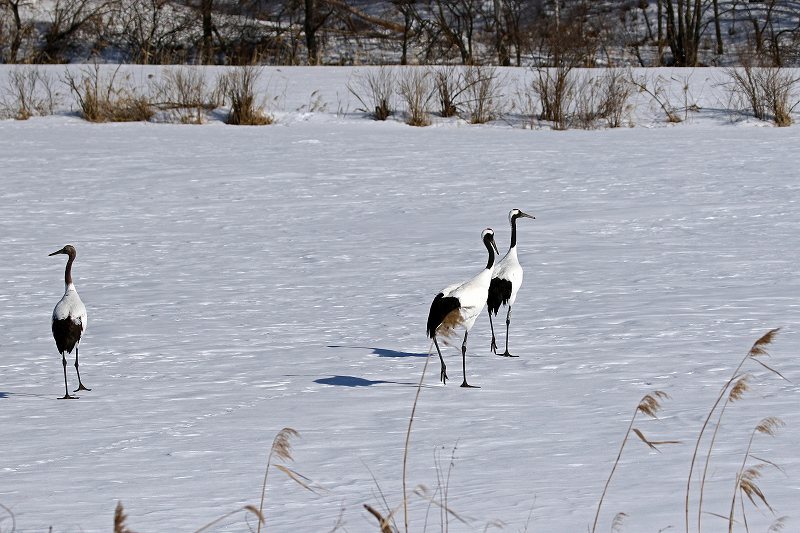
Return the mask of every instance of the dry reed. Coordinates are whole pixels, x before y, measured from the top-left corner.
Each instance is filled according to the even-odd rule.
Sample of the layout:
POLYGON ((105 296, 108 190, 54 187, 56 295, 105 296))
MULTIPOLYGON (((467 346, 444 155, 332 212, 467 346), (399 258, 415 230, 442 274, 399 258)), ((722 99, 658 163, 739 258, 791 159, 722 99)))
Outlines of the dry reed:
POLYGON ((600 513, 604 499, 606 495, 613 476, 619 464, 623 451, 632 432, 649 447, 656 450, 658 445, 678 443, 675 441, 652 441, 646 438, 642 432, 633 427, 638 414, 641 413, 652 418, 657 418, 657 414, 661 408, 661 401, 670 398, 668 394, 662 391, 655 391, 651 394, 647 394, 642 398, 637 406, 631 419, 610 474, 607 479, 599 501, 591 530, 592 533, 596 531, 600 513))
POLYGON ((402 475, 403 502, 404 520, 405 533, 408 533, 408 504, 407 481, 407 467, 411 434, 412 426, 425 375, 432 353, 432 345, 429 349, 416 391, 411 413, 409 419, 405 440, 403 456, 402 475))
POLYGON ((257 531, 260 532, 263 521, 263 508, 266 491, 267 482, 270 465, 274 456, 285 461, 289 461, 293 460, 291 452, 291 438, 295 437, 299 437, 299 432, 292 428, 287 427, 280 430, 274 439, 268 456, 263 480, 260 503, 258 509, 259 514, 261 517, 257 531))
MULTIPOLYGON (((739 382, 743 376, 740 372, 745 364, 749 361, 754 362, 785 380, 781 373, 764 363, 758 358, 768 354, 767 347, 774 339, 781 328, 776 328, 769 331, 756 340, 734 370, 730 378, 722 387, 719 394, 706 417, 696 440, 687 478, 685 498, 685 532, 689 533, 689 507, 692 477, 700 446, 706 430, 714 414, 725 396, 726 392, 733 386, 740 385, 735 398, 729 397, 729 402, 739 398, 744 391, 746 382, 739 382)), ((717 427, 719 426, 724 409, 717 417, 717 427)), ((698 513, 698 533, 700 530, 699 514, 698 513)), ((703 488, 701 485, 701 494, 703 488)))
POLYGON ((127 515, 124 512, 124 508, 120 500, 115 508, 114 519, 114 533, 135 533, 126 526, 127 515))
MULTIPOLYGON (((774 512, 756 481, 761 477, 761 472, 767 465, 778 466, 766 461, 747 468, 747 460, 753 456, 750 454, 756 434, 775 436, 780 428, 784 426, 783 421, 775 417, 768 417, 763 419, 756 425, 751 434, 740 469, 737 473, 735 487, 732 495, 728 523, 728 532, 732 533, 733 529, 737 492, 747 497, 752 504, 757 507, 760 500, 770 511, 774 512)), ((746 525, 747 522, 743 498, 741 498, 742 506, 742 519, 746 525)))
POLYGON ((389 521, 389 518, 384 517, 381 513, 369 505, 364 503, 364 508, 378 520, 380 528, 381 533, 394 533, 389 521))

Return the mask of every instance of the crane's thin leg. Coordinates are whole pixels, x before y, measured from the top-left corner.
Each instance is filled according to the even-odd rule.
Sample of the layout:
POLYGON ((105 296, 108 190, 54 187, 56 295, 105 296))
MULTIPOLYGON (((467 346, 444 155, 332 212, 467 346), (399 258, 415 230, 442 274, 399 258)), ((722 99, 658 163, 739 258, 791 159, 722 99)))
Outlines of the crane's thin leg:
POLYGON ((75 399, 78 398, 70 395, 69 396, 67 381, 66 372, 66 368, 67 364, 65 354, 66 353, 62 352, 62 365, 64 374, 65 388, 65 396, 59 399, 75 399))
POLYGON ((440 378, 443 384, 446 384, 448 377, 446 373, 446 366, 444 362, 435 334, 433 338, 441 363, 441 367, 440 378))
POLYGON ((495 335, 493 327, 491 309, 490 311, 487 305, 487 311, 489 315, 489 318, 492 337, 490 350, 495 354, 497 354, 497 348, 495 335))
POLYGON ((466 374, 466 370, 465 359, 468 330, 465 334, 464 339, 462 345, 462 367, 464 378, 463 383, 462 381, 461 387, 475 388, 479 388, 479 387, 467 384, 466 374))
POLYGON ((74 365, 76 369, 77 376, 79 381, 79 387, 72 392, 77 392, 81 390, 91 391, 92 390, 86 387, 82 384, 79 371, 78 356, 78 347, 76 344, 76 356, 74 365))
POLYGON ((508 341, 510 321, 511 309, 511 307, 509 307, 506 320, 506 345, 505 352, 500 355, 507 357, 517 357, 519 356, 512 355, 509 353, 508 348, 508 341))

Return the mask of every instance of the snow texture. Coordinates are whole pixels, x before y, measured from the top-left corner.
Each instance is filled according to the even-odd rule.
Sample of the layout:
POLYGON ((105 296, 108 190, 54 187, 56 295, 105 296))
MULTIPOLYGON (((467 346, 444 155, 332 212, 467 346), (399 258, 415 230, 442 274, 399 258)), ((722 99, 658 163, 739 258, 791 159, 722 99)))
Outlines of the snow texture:
MULTIPOLYGON (((488 320, 482 315, 471 330, 467 365, 473 389, 460 389, 460 343, 443 348, 453 381, 440 385, 434 350, 414 419, 408 466, 409 491, 420 484, 441 492, 447 479, 447 503, 464 521, 449 516, 449 531, 485 531, 503 523, 505 531, 586 532, 631 417, 642 395, 659 389, 669 394, 657 421, 640 415, 635 426, 651 439, 682 441, 653 452, 632 436, 603 503, 599 531, 609 531, 616 512, 628 514, 623 531, 683 530, 683 499, 694 440, 720 389, 755 339, 773 327, 783 327, 765 360, 791 382, 749 363, 753 389, 726 410, 706 483, 704 510, 727 515, 734 483, 752 429, 763 416, 779 416, 787 425, 776 437, 755 436, 753 454, 782 466, 765 470, 759 483, 776 514, 746 506, 749 529, 764 532, 777 516, 789 515, 788 530, 797 530, 800 495, 800 359, 800 230, 800 128, 755 127, 754 121, 731 122, 705 110, 678 126, 639 117, 636 128, 595 131, 529 131, 498 123, 480 127, 446 120, 425 129, 368 120, 344 103, 349 69, 277 69, 286 81, 286 110, 272 127, 231 127, 216 121, 200 126, 144 123, 95 125, 69 115, 0 122, 0 200, 3 259, 0 263, 0 503, 14 512, 17 532, 109 531, 117 501, 123 502, 133 531, 191 531, 246 504, 258 504, 264 467, 273 438, 283 426, 298 429, 291 467, 314 481, 317 493, 308 492, 277 470, 270 472, 265 507, 268 532, 329 531, 369 532, 379 528, 361 504, 383 508, 382 493, 403 529, 401 477, 405 434, 418 381, 431 346, 424 332, 429 304, 441 286, 470 277, 486 265, 480 230, 493 226, 501 253, 508 240, 507 210, 515 206, 537 217, 518 226, 519 259, 527 274, 514 307, 510 341, 517 359, 491 355, 488 320), (51 310, 62 294, 64 262, 46 255, 69 242, 78 249, 72 275, 93 322, 81 342, 81 377, 90 389, 76 401, 59 401, 63 369, 49 329, 51 310), (318 89, 329 110, 315 113, 299 107, 318 89)), ((441 530, 442 512, 410 494, 410 531, 441 530)), ((720 100, 708 71, 696 71, 701 110, 720 100)), ((249 531, 243 511, 218 524, 216 531, 249 531)), ((703 531, 726 531, 725 520, 706 514, 703 531)), ((12 520, 0 510, 0 530, 9 531, 12 520)))

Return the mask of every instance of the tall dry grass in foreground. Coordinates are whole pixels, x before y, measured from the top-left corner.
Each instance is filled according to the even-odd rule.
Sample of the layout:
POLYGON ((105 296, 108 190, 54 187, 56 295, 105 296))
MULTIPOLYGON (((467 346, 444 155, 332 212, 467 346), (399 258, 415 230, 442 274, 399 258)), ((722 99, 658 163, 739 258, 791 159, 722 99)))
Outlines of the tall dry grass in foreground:
MULTIPOLYGON (((394 521, 401 507, 403 511, 402 531, 409 533, 409 498, 411 494, 427 502, 423 532, 428 530, 430 509, 440 512, 440 532, 448 533, 451 518, 470 528, 475 529, 475 520, 463 516, 451 509, 449 491, 450 475, 455 463, 455 446, 451 457, 447 474, 443 474, 440 462, 436 454, 437 486, 432 490, 421 484, 412 491, 408 491, 407 468, 410 457, 412 431, 421 395, 422 387, 433 350, 431 345, 416 388, 408 423, 403 451, 402 484, 402 503, 392 508, 378 485, 383 511, 370 504, 363 504, 363 509, 376 519, 379 533, 397 533, 402 530, 394 521)), ((701 530, 702 500, 707 472, 717 434, 727 407, 741 400, 750 388, 750 374, 743 371, 748 363, 754 364, 781 378, 787 379, 760 359, 767 355, 767 346, 772 343, 779 329, 773 329, 760 337, 745 355, 719 393, 701 428, 692 456, 687 484, 686 507, 686 530, 689 531, 689 505, 693 474, 698 461, 700 449, 710 425, 715 424, 704 459, 703 476, 699 484, 699 495, 697 531, 701 530)), ((760 420, 751 431, 747 445, 733 479, 734 485, 726 515, 719 513, 706 513, 726 521, 728 533, 732 533, 736 524, 742 524, 749 533, 746 502, 774 511, 758 482, 764 470, 770 467, 781 469, 776 463, 752 453, 758 436, 775 436, 784 423, 777 417, 767 417, 760 420)), ((273 464, 277 459, 286 462, 293 461, 291 441, 300 435, 293 428, 284 428, 276 435, 267 457, 259 504, 240 507, 198 529, 195 533, 206 531, 237 513, 244 511, 246 517, 254 516, 258 523, 257 529, 248 524, 250 530, 259 533, 266 527, 265 506, 268 476, 271 468, 276 468, 307 490, 317 493, 309 479, 283 464, 273 464)), ((599 500, 591 529, 592 533, 597 533, 602 507, 631 435, 635 436, 654 451, 663 444, 675 444, 679 441, 652 441, 635 425, 641 414, 656 419, 668 394, 662 391, 655 391, 644 396, 636 406, 599 500)), ((114 521, 114 533, 133 533, 126 524, 127 517, 121 504, 117 505, 114 521)), ((627 513, 617 512, 611 521, 610 532, 623 532, 627 513)), ((767 531, 775 533, 783 530, 788 517, 778 517, 767 531)), ((506 524, 499 520, 489 520, 484 525, 483 531, 493 528, 503 529, 506 524)), ((345 530, 341 513, 331 532, 345 530)), ((14 521, 13 512, 0 504, 0 509, 5 510, 14 521)), ((528 531, 530 515, 524 529, 528 531)), ((13 522, 11 532, 16 528, 13 522)))
POLYGON ((195 531, 197 533, 209 530, 213 526, 242 511, 248 516, 252 513, 258 523, 256 532, 260 533, 266 521, 263 509, 266 495, 268 475, 271 466, 286 474, 290 479, 307 490, 316 493, 315 488, 311 486, 312 480, 283 464, 273 464, 273 460, 277 458, 285 462, 293 461, 292 453, 291 440, 301 435, 295 429, 287 427, 280 430, 274 439, 267 458, 259 503, 258 507, 251 505, 246 505, 236 509, 212 521, 195 531))
POLYGON ((773 463, 764 460, 753 466, 746 468, 749 459, 753 457, 751 453, 752 445, 756 434, 775 436, 779 428, 784 426, 783 420, 773 417, 768 417, 761 420, 752 431, 741 466, 737 473, 735 487, 732 495, 728 523, 728 532, 732 533, 733 529, 735 510, 738 494, 742 505, 742 519, 747 529, 747 521, 743 498, 746 496, 753 504, 757 506, 757 501, 761 501, 769 510, 774 512, 756 481, 761 476, 761 472, 767 465, 778 466, 773 463))
MULTIPOLYGON (((685 532, 690 533, 690 501, 693 475, 702 443, 709 425, 714 418, 715 428, 710 440, 703 470, 703 476, 700 481, 697 520, 697 532, 701 532, 702 522, 702 507, 706 476, 718 430, 722 422, 722 418, 728 405, 741 399, 748 388, 749 375, 742 370, 747 363, 755 364, 782 379, 786 379, 781 373, 769 366, 760 359, 768 355, 767 346, 772 343, 780 328, 776 328, 769 331, 757 339, 736 367, 731 376, 721 389, 719 394, 706 417, 696 440, 687 478, 685 501, 685 532)), ((764 493, 748 492, 754 485, 755 476, 751 473, 747 479, 742 478, 744 467, 737 476, 737 487, 745 491, 751 501, 755 504, 754 494, 766 505, 766 499, 757 496, 764 493)), ((733 526, 733 511, 729 517, 729 532, 733 526)), ((749 446, 744 458, 746 462, 750 452, 749 446)))
MULTIPOLYGON (((660 401, 670 398, 668 394, 662 391, 654 391, 653 393, 645 395, 640 401, 636 408, 624 437, 610 474, 604 486, 598 505, 591 531, 592 533, 596 532, 599 517, 603 502, 614 474, 620 461, 623 451, 632 432, 651 449, 658 450, 657 446, 665 444, 675 444, 679 441, 652 441, 646 438, 641 430, 634 427, 635 419, 640 413, 655 419, 662 406, 660 401)), ((625 517, 624 513, 618 513, 615 517, 612 526, 612 530, 621 527, 622 521, 625 517)))

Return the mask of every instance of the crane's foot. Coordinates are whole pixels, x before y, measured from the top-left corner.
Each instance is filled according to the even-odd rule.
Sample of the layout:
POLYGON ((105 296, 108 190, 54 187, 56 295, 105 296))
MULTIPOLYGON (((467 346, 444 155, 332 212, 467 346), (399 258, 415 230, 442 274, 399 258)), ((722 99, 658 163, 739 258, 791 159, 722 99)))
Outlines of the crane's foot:
POLYGON ((68 394, 65 394, 65 396, 57 399, 78 399, 80 398, 76 396, 72 396, 68 394))
POLYGON ((508 352, 508 350, 505 351, 505 352, 501 354, 496 354, 503 357, 511 357, 513 358, 518 357, 520 356, 513 355, 508 352))
POLYGON ((448 377, 444 368, 441 372, 440 375, 440 379, 444 386, 445 384, 446 386, 446 382, 448 378, 448 377))
POLYGON ((91 391, 92 389, 86 387, 81 383, 79 383, 79 387, 72 392, 85 391, 91 391))
POLYGON ((461 387, 466 388, 479 388, 481 387, 468 384, 466 380, 465 379, 461 385, 461 387))
POLYGON ((496 339, 493 337, 492 337, 490 350, 491 348, 492 353, 497 354, 497 350, 496 339))

